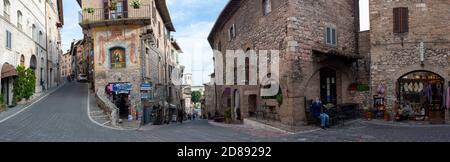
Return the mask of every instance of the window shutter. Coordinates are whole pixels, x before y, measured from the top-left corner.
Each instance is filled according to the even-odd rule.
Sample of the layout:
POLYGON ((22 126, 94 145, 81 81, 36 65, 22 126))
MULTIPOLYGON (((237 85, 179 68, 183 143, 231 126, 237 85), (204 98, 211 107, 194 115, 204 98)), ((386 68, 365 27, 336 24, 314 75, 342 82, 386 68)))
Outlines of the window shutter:
POLYGON ((337 40, 336 29, 333 28, 332 31, 332 36, 331 34, 332 38, 332 44, 335 45, 337 44, 337 40))
POLYGON ((393 20, 394 28, 394 33, 405 33, 409 32, 409 12, 408 8, 404 7, 400 7, 402 8, 394 8, 393 13, 394 11, 394 22, 393 20))
POLYGON ((392 18, 394 19, 393 22, 393 27, 394 33, 400 33, 400 18, 401 20, 400 8, 394 8, 393 13, 394 17, 392 18))
POLYGON ((128 0, 123 0, 123 6, 124 18, 128 18, 128 6, 129 8, 128 0))
POLYGON ((402 19, 402 33, 406 33, 409 32, 409 12, 408 8, 402 8, 402 15, 401 13, 402 19))
POLYGON ((103 5, 104 15, 104 19, 107 20, 109 19, 109 4, 108 0, 103 0, 103 5))
POLYGON ((326 42, 327 44, 331 44, 331 30, 328 26, 326 29, 326 42))

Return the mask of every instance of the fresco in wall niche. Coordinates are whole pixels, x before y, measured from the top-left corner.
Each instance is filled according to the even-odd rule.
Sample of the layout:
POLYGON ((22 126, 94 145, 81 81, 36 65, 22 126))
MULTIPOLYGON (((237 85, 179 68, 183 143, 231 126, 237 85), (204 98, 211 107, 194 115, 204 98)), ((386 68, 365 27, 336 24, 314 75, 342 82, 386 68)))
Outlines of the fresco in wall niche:
POLYGON ((97 55, 95 56, 97 60, 96 62, 100 67, 107 68, 112 68, 111 62, 114 61, 111 55, 118 51, 113 49, 124 49, 125 54, 125 58, 120 58, 125 60, 125 67, 131 66, 137 64, 137 56, 136 54, 138 50, 136 44, 138 42, 137 37, 136 30, 132 29, 116 28, 110 28, 110 30, 98 31, 95 36, 97 44, 95 51, 97 55))

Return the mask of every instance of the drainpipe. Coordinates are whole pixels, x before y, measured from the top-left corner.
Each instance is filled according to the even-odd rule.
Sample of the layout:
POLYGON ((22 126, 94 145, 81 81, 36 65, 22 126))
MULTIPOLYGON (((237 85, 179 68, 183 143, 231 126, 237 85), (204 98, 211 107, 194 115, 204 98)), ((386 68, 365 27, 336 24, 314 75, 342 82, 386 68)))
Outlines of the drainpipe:
POLYGON ((45 28, 45 40, 46 54, 46 58, 45 62, 46 66, 45 69, 46 67, 46 74, 45 78, 46 78, 47 85, 46 89, 49 89, 49 79, 48 75, 49 77, 48 70, 49 72, 48 59, 49 54, 48 47, 48 28, 47 11, 47 2, 44 3, 45 7, 44 10, 45 14, 44 12, 45 26, 44 24, 45 28))

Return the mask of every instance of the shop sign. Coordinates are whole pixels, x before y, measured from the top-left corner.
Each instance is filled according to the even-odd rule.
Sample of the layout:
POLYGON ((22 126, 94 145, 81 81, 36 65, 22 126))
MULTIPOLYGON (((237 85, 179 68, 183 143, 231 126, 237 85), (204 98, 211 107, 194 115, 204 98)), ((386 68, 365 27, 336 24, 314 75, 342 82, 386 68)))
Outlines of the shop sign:
POLYGON ((113 84, 113 91, 120 94, 129 94, 130 92, 131 90, 132 92, 132 84, 130 83, 116 83, 118 84, 113 84))

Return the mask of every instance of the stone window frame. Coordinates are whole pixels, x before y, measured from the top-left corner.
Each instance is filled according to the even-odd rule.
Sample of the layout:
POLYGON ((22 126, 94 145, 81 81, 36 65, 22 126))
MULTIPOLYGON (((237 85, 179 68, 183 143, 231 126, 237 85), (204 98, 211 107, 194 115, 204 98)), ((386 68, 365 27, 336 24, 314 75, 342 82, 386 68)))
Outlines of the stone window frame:
POLYGON ((10 21, 11 11, 11 4, 9 0, 3 0, 3 14, 5 15, 3 15, 7 21, 10 21))
POLYGON ((25 66, 25 56, 22 54, 20 57, 20 65, 25 66))
POLYGON ((228 35, 229 41, 231 41, 235 39, 236 37, 236 24, 232 24, 228 31, 228 35))
POLYGON ((265 16, 271 13, 272 11, 272 1, 270 0, 263 0, 262 2, 263 16, 265 16))
POLYGON ((12 50, 12 35, 11 31, 7 30, 6 31, 6 36, 5 45, 6 49, 11 50, 12 50))
POLYGON ((325 29, 324 33, 325 31, 325 44, 332 47, 337 47, 338 45, 338 31, 336 25, 329 24, 327 25, 326 25, 325 29), (331 35, 330 38, 329 40, 329 35, 331 35))

